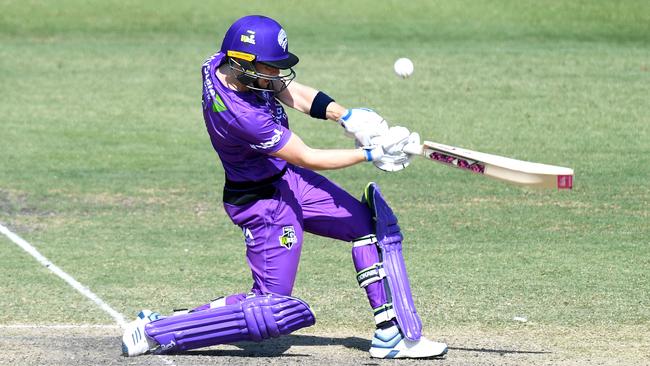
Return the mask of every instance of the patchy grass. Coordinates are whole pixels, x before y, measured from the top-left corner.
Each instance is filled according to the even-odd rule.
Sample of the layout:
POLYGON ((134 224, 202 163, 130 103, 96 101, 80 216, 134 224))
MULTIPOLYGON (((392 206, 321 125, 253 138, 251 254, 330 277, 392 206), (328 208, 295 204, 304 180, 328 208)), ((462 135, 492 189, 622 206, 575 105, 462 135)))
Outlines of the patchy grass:
MULTIPOLYGON (((0 15, 0 113, 2 120, 0 155, 0 221, 25 238, 42 253, 125 315, 146 307, 163 311, 199 304, 217 296, 249 289, 251 281, 244 257, 243 238, 223 212, 220 201, 223 172, 209 143, 200 111, 200 65, 218 46, 219 36, 233 19, 246 13, 264 13, 278 18, 288 32, 292 50, 302 58, 297 70, 300 81, 322 89, 347 106, 373 106, 393 124, 405 125, 431 140, 515 158, 573 167, 577 174, 572 192, 529 191, 419 160, 402 172, 386 175, 365 164, 324 174, 358 196, 368 180, 378 182, 399 216, 405 236, 405 254, 418 307, 427 331, 471 349, 501 348, 526 340, 526 349, 553 351, 543 362, 608 364, 605 354, 628 365, 646 360, 650 271, 650 190, 647 183, 650 160, 650 73, 650 10, 646 1, 599 2, 517 1, 483 4, 461 1, 369 3, 315 2, 308 7, 289 1, 272 6, 260 1, 228 5, 229 12, 215 11, 205 15, 197 2, 169 5, 146 1, 127 5, 110 1, 98 4, 67 0, 51 4, 10 1, 0 15), (415 75, 406 81, 392 76, 392 61, 405 55, 415 62, 415 75), (512 323, 515 316, 527 317, 527 324, 512 323)), ((369 336, 373 324, 364 293, 355 284, 349 244, 307 235, 294 295, 308 300, 319 318, 314 332, 333 333, 341 329, 369 336)), ((110 323, 110 319, 47 272, 9 241, 0 237, 0 275, 7 280, 0 293, 0 308, 13 310, 0 315, 0 323, 11 324, 47 319, 48 323, 87 322, 110 323)), ((351 147, 336 124, 319 122, 289 110, 293 129, 313 147, 351 147)), ((538 364, 532 356, 521 361, 538 364)))

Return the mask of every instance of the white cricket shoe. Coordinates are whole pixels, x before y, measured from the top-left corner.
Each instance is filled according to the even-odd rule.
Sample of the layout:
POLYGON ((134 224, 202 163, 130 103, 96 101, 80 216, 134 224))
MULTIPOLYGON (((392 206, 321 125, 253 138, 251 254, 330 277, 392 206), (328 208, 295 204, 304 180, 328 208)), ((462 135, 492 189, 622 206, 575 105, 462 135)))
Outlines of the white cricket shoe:
POLYGON ((372 340, 371 347, 369 351, 372 358, 421 358, 442 357, 447 353, 448 349, 446 343, 435 342, 422 337, 417 341, 412 341, 405 338, 401 333, 398 327, 394 325, 385 329, 377 329, 372 340))
POLYGON ((134 321, 130 322, 125 328, 124 334, 122 340, 122 354, 129 357, 141 355, 148 353, 151 350, 155 349, 158 345, 156 341, 148 337, 145 332, 145 325, 162 317, 160 314, 149 310, 142 310, 134 321))

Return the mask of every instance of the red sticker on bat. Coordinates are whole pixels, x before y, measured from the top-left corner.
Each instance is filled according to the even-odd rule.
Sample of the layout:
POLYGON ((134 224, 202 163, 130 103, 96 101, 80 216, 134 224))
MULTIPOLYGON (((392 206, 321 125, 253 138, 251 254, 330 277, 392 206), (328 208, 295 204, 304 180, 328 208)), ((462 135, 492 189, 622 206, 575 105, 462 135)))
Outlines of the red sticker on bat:
POLYGON ((468 170, 475 173, 480 174, 485 174, 485 166, 479 162, 466 159, 452 155, 436 151, 434 151, 428 155, 430 159, 436 161, 456 167, 461 169, 468 170))
POLYGON ((560 189, 572 189, 573 181, 573 176, 571 175, 558 175, 557 178, 557 188, 560 189))

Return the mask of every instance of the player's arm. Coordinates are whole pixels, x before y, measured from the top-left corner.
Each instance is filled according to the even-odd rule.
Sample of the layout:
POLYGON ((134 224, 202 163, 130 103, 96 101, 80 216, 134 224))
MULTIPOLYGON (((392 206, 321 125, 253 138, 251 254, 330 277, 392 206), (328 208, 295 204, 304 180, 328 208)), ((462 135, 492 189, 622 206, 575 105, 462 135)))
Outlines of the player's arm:
MULTIPOLYGON (((313 116, 320 111, 314 110, 314 102, 318 96, 319 91, 311 87, 299 83, 294 80, 281 92, 277 95, 279 100, 284 104, 299 111, 313 116)), ((332 100, 326 100, 324 108, 325 114, 316 118, 328 119, 334 121, 340 122, 340 119, 347 113, 347 109, 332 100)))
POLYGON ((344 168, 361 162, 380 158, 384 151, 379 147, 373 150, 355 149, 315 149, 308 146, 304 143, 300 137, 293 133, 286 144, 277 151, 270 155, 278 157, 292 164, 315 170, 324 170, 344 168))
POLYGON ((337 122, 345 129, 346 135, 353 137, 358 141, 360 146, 368 146, 372 137, 381 135, 386 133, 388 129, 388 124, 383 118, 373 111, 365 108, 359 108, 347 109, 334 101, 331 97, 306 85, 293 81, 281 92, 277 96, 282 103, 288 106, 318 119, 329 119, 337 122))

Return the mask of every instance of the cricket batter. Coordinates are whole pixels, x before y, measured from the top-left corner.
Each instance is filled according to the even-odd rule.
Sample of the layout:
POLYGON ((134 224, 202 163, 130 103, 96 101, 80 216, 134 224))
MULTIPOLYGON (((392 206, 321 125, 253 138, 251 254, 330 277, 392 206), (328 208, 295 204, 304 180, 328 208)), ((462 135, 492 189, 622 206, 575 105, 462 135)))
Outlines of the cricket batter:
POLYGON ((291 296, 298 266, 305 232, 351 242, 353 259, 359 284, 365 290, 374 314, 376 327, 369 354, 377 358, 417 358, 443 356, 447 351, 446 344, 431 341, 421 336, 422 325, 414 306, 401 249, 402 236, 396 218, 374 182, 368 185, 361 202, 331 181, 314 171, 343 168, 369 160, 382 170, 395 171, 407 167, 409 156, 402 151, 407 144, 419 144, 419 137, 403 127, 389 127, 382 117, 368 109, 346 109, 323 92, 293 81, 295 74, 293 68, 300 60, 288 50, 287 36, 281 25, 271 18, 254 15, 238 19, 226 32, 220 50, 203 64, 203 114, 211 142, 225 170, 223 202, 226 213, 243 231, 247 260, 252 272, 253 284, 250 291, 219 298, 189 311, 166 317, 144 309, 124 332, 122 350, 126 356, 173 353, 208 346, 244 341, 258 341, 287 334, 315 323, 315 316, 305 301, 291 296), (314 118, 339 122, 360 149, 315 149, 308 146, 290 128, 283 105, 296 109, 314 118))

